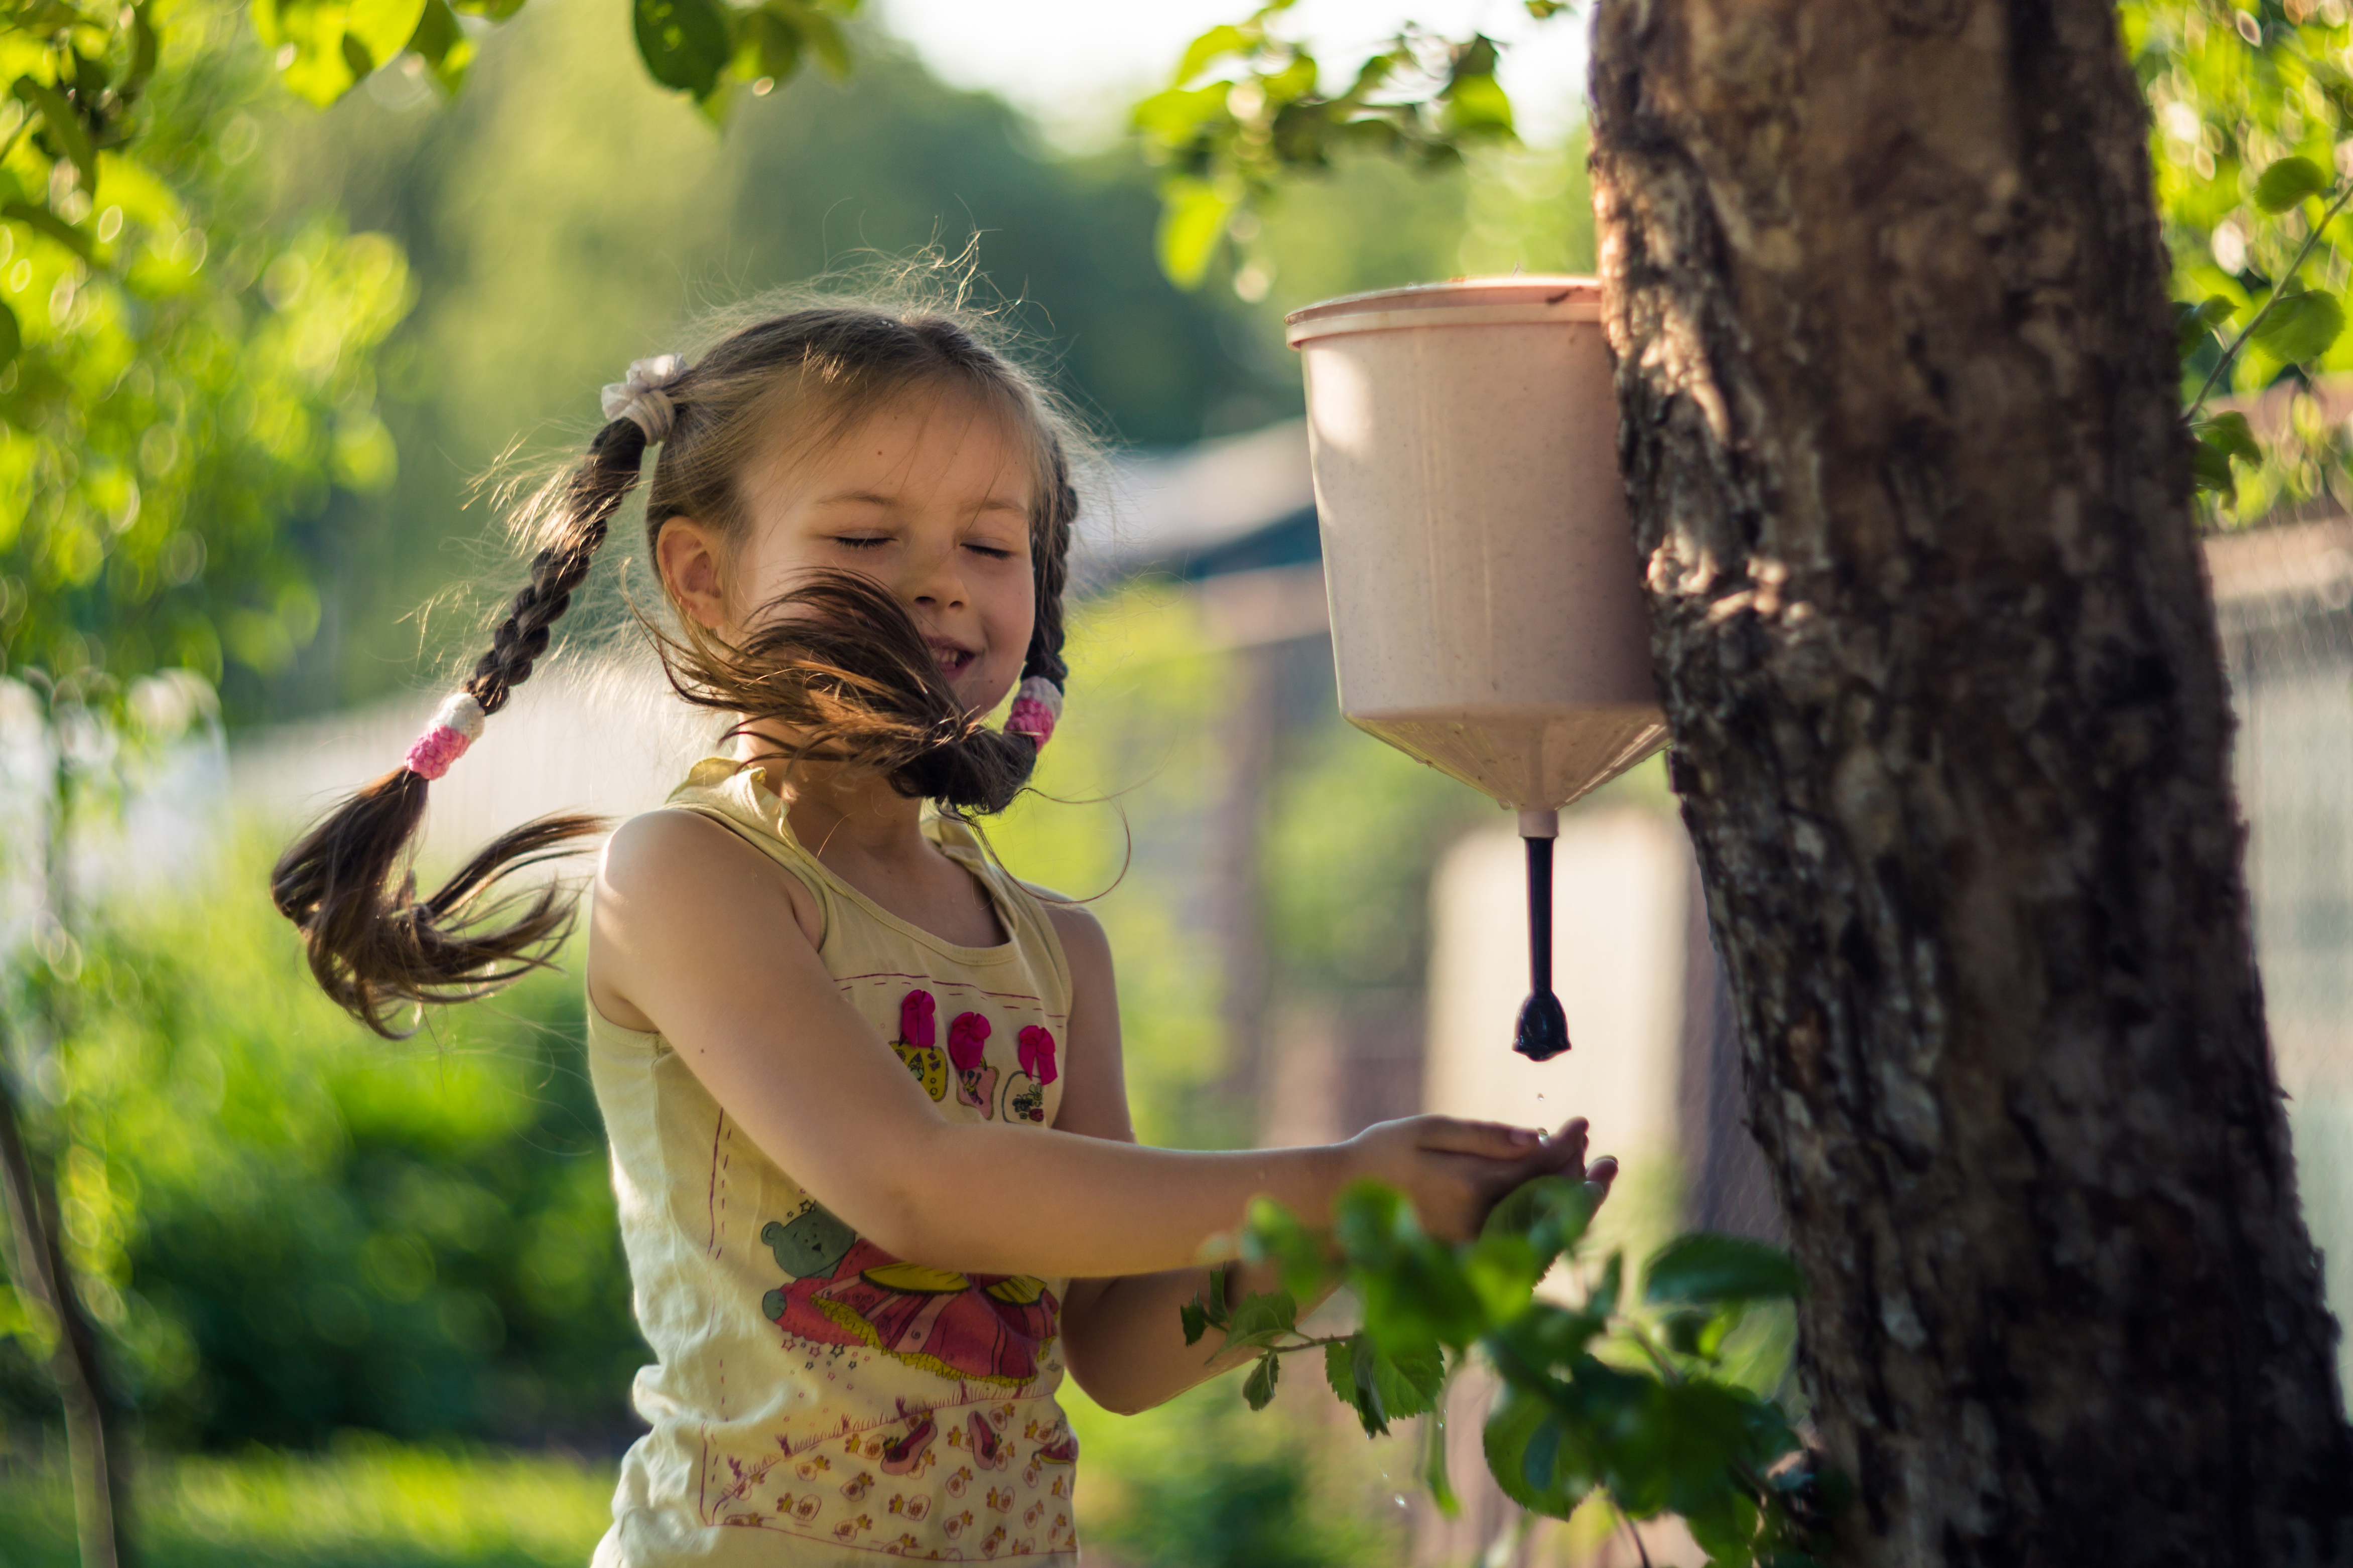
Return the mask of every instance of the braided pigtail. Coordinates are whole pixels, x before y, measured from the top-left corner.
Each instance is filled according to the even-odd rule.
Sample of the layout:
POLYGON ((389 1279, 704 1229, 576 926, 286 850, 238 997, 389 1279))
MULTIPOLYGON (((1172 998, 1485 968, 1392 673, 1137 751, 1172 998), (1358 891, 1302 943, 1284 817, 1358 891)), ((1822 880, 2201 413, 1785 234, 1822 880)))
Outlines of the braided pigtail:
POLYGON ((529 582, 514 597, 462 690, 446 702, 400 766, 362 788, 288 850, 273 870, 272 893, 278 910, 299 926, 313 976, 332 998, 378 1034, 398 1038, 396 1019, 411 1007, 480 997, 541 964, 571 929, 573 900, 559 887, 480 901, 511 873, 565 853, 575 841, 602 829, 596 817, 569 814, 543 816, 494 839, 432 896, 419 900, 408 855, 423 816, 428 789, 528 677, 603 544, 611 520, 635 486, 649 436, 638 408, 632 408, 599 431, 584 459, 561 482, 557 536, 532 561, 529 582))
POLYGON ((1020 681, 1008 717, 1006 731, 1027 738, 1040 752, 1052 735, 1062 713, 1068 669, 1062 656, 1069 549, 1079 502, 1067 453, 1060 436, 1049 428, 1044 432, 1045 465, 1043 509, 1035 527, 1032 553, 1035 582, 1036 617, 1020 681))

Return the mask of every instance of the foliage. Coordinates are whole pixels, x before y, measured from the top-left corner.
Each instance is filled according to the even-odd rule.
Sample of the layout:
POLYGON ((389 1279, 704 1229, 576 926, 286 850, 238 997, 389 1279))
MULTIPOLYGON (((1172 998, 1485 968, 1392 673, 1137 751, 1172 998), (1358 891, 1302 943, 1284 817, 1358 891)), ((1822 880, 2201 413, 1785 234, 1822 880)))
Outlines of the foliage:
POLYGON ((1242 1239, 1245 1257, 1277 1266, 1281 1289, 1230 1304, 1216 1292, 1182 1310, 1188 1344, 1221 1330, 1215 1354, 1245 1348, 1259 1354, 1242 1392, 1254 1410, 1271 1399, 1286 1355, 1316 1352, 1330 1388, 1374 1436, 1404 1417, 1429 1415, 1425 1480, 1444 1508, 1452 1508, 1440 1423, 1448 1376, 1475 1347, 1497 1373, 1503 1390, 1484 1426, 1484 1455, 1502 1491, 1531 1511, 1565 1520, 1589 1496, 1604 1495, 1629 1519, 1679 1514, 1715 1564, 1810 1564, 1838 1483, 1815 1467, 1778 1404, 1734 1374, 1735 1342, 1755 1306, 1794 1299, 1803 1283, 1788 1256, 1759 1242, 1695 1232, 1667 1242, 1630 1281, 1620 1250, 1594 1265, 1582 1250, 1599 1188, 1547 1176, 1524 1186, 1498 1205, 1479 1239, 1452 1247, 1424 1235, 1401 1194, 1366 1183, 1343 1194, 1328 1237, 1264 1199, 1254 1206, 1242 1239), (1344 1281, 1362 1304, 1362 1326, 1353 1333, 1315 1336, 1300 1331, 1296 1300, 1344 1281), (1558 1261, 1585 1287, 1575 1308, 1539 1298, 1536 1287, 1558 1261))
POLYGON ((0 669, 39 668, 101 712, 114 712, 131 679, 158 668, 187 668, 216 682, 229 665, 263 677, 284 668, 317 629, 319 605, 300 540, 282 522, 323 516, 332 492, 378 489, 393 476, 393 447, 375 412, 371 353, 407 308, 404 259, 378 236, 349 236, 323 216, 275 235, 258 228, 250 141, 206 134, 207 115, 249 86, 217 14, 191 10, 173 31, 161 58, 146 5, 81 12, 44 0, 0 32, 20 89, 0 120, 8 138, 0 170, 0 669), (143 97, 146 132, 133 157, 125 116, 143 97))
MULTIPOLYGON (((455 92, 462 86, 482 31, 519 12, 524 0, 252 0, 254 26, 288 88, 322 108, 337 101, 371 73, 389 66, 455 92)), ((859 0, 759 0, 746 6, 723 0, 631 0, 632 34, 643 69, 660 86, 688 95, 714 122, 724 119, 739 86, 764 96, 813 58, 836 78, 848 74, 851 58, 842 25, 859 0)))
MULTIPOLYGON (((140 1471, 140 1514, 147 1558, 180 1568, 260 1568, 280 1563, 318 1568, 572 1568, 586 1560, 608 1523, 613 1467, 551 1454, 531 1456, 459 1447, 409 1448, 349 1436, 324 1456, 292 1456, 249 1449, 233 1457, 153 1458, 140 1471)), ((75 1562, 70 1508, 63 1478, 46 1463, 13 1468, 0 1486, 0 1523, 11 1568, 67 1568, 75 1562)))
MULTIPOLYGON (((67 1235, 95 1315, 114 1341, 152 1435, 182 1443, 319 1445, 341 1428, 535 1440, 571 1433, 601 1443, 628 1425, 624 1394, 643 1353, 632 1325, 600 1130, 584 1077, 577 980, 548 975, 445 1022, 438 1040, 389 1047, 361 1032, 318 994, 264 894, 268 844, 253 840, 201 870, 189 889, 110 901, 91 921, 75 955, 80 1021, 54 1115, 67 1142, 58 1163, 67 1235)), ((0 1296, 0 1316, 19 1337, 31 1327, 13 1289, 0 1296)))
MULTIPOLYGON (((1467 148, 1514 139, 1511 104, 1496 79, 1498 45, 1482 33, 1456 44, 1410 25, 1365 60, 1345 89, 1324 92, 1321 66, 1306 44, 1282 36, 1271 26, 1294 0, 1271 0, 1241 22, 1214 26, 1191 41, 1166 89, 1136 104, 1133 118, 1147 154, 1164 166, 1158 253, 1163 270, 1183 287, 1198 286, 1237 223, 1290 176, 1329 170, 1342 151, 1355 149, 1400 157, 1430 168, 1459 163, 1467 148)), ((1545 16, 1556 8, 1532 2, 1531 12, 1545 16)))
POLYGON ((1381 1450, 1355 1440, 1303 1402, 1254 1418, 1232 1402, 1229 1384, 1221 1380, 1198 1388, 1139 1418, 1109 1415, 1068 1384, 1060 1397, 1084 1454, 1079 1523, 1088 1562, 1100 1553, 1134 1568, 1367 1568, 1401 1560, 1404 1501, 1381 1471, 1381 1450))
POLYGON ((2344 289, 2353 282, 2353 237, 2341 216, 2353 189, 2339 146, 2353 129, 2353 29, 2342 1, 2132 0, 2119 8, 2126 41, 2152 110, 2151 151, 2160 212, 2174 262, 2179 334, 2197 486, 2226 513, 2243 520, 2316 500, 2341 508, 2352 497, 2342 411, 2322 417, 2306 395, 2316 376, 2353 368, 2353 345, 2342 339, 2344 289), (2238 405, 2210 417, 2206 405, 2218 396, 2238 405))

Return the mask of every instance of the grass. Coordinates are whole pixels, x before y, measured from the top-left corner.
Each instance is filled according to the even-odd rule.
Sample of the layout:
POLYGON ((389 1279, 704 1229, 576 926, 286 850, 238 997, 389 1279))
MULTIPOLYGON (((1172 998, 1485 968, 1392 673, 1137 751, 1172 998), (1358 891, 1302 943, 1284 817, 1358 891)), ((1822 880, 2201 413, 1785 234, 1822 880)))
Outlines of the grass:
MULTIPOLYGON (((337 1568, 584 1568, 607 1522, 615 1477, 613 1464, 484 1450, 422 1448, 359 1440, 321 1456, 258 1451, 232 1458, 153 1460, 138 1479, 135 1526, 142 1562, 154 1568, 235 1568, 280 1563, 337 1568)), ((0 1479, 0 1568, 75 1568, 71 1500, 60 1473, 28 1468, 0 1479)))

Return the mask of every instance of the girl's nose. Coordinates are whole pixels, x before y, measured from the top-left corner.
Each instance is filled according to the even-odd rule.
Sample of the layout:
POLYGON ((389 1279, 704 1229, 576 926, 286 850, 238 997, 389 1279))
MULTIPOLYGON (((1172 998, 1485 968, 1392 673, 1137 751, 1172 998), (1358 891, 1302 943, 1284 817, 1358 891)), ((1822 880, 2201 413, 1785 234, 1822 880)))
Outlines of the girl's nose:
POLYGON ((955 550, 927 550, 910 552, 897 587, 901 597, 912 605, 935 611, 961 608, 966 602, 967 594, 955 550))

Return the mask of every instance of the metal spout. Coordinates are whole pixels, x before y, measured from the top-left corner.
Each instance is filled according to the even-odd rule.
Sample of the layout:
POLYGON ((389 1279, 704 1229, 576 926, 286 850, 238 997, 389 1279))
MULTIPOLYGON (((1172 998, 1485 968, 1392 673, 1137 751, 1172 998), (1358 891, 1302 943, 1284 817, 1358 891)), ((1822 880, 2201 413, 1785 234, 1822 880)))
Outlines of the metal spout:
POLYGON ((1551 984, 1553 845, 1558 830, 1556 812, 1520 812, 1520 826, 1526 850, 1532 991, 1519 1013, 1513 1050, 1536 1062, 1546 1061, 1570 1049, 1565 1011, 1551 984))

